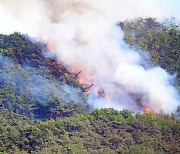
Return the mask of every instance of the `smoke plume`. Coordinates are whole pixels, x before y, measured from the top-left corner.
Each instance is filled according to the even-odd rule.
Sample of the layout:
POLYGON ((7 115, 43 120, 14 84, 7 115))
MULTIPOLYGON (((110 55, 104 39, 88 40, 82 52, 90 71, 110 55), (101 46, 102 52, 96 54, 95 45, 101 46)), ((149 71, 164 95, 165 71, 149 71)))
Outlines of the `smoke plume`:
POLYGON ((150 0, 98 0, 33 0, 29 1, 19 0, 0 0, 0 5, 1 33, 10 33, 14 31, 18 31, 23 33, 27 33, 32 36, 39 37, 46 36, 50 42, 54 44, 55 53, 56 57, 68 67, 74 68, 78 71, 82 71, 83 73, 94 85, 90 92, 88 102, 92 106, 101 108, 104 107, 112 107, 116 109, 122 109, 127 108, 136 111, 142 111, 146 106, 158 113, 161 109, 166 112, 173 112, 179 103, 179 98, 177 90, 170 84, 173 80, 174 76, 169 75, 166 71, 159 67, 151 67, 147 65, 142 55, 141 51, 135 51, 129 48, 123 41, 123 33, 117 25, 118 21, 128 19, 132 19, 138 17, 155 17, 161 20, 165 17, 170 17, 166 14, 150 0))

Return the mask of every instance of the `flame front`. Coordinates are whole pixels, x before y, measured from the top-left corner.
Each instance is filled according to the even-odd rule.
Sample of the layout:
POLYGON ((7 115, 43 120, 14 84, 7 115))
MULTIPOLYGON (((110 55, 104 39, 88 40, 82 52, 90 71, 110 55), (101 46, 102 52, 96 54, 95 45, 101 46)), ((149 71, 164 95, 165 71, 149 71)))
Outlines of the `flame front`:
MULTIPOLYGON (((90 84, 91 86, 91 82, 89 78, 88 80, 88 78, 84 73, 80 72, 77 77, 79 82, 82 84, 85 84, 89 86, 90 84)), ((55 52, 55 50, 53 42, 49 41, 49 39, 44 35, 43 34, 42 39, 45 43, 46 45, 47 43, 47 47, 50 52, 55 52)), ((78 69, 76 68, 71 68, 67 70, 69 71, 69 72, 76 75, 78 71, 78 69)))
POLYGON ((76 68, 72 68, 68 69, 69 72, 75 75, 77 75, 77 76, 79 83, 84 84, 88 86, 92 84, 91 80, 82 72, 80 71, 82 70, 78 69, 75 67, 76 68), (78 72, 79 71, 81 72, 78 72))
POLYGON ((91 81, 87 78, 89 77, 87 77, 82 73, 80 73, 78 77, 80 83, 83 83, 89 85, 91 84, 91 81))
POLYGON ((54 43, 48 40, 48 39, 45 35, 41 37, 43 38, 42 39, 45 43, 46 45, 47 43, 47 47, 49 51, 54 52, 55 52, 54 45, 54 43))
POLYGON ((152 111, 149 107, 145 107, 144 110, 145 113, 151 113, 152 111))

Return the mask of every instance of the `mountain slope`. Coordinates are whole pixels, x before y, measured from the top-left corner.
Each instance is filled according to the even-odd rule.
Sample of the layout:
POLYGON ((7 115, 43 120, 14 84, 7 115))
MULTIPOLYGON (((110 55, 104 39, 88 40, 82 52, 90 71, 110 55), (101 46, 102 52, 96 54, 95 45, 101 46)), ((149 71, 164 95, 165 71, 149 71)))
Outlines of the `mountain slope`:
MULTIPOLYGON (((8 35, 0 35, 0 129, 0 153, 60 153, 91 153, 95 154, 112 153, 142 153, 146 154, 175 153, 180 153, 180 121, 178 115, 179 112, 172 114, 161 113, 157 114, 147 111, 143 113, 135 113, 127 110, 117 111, 113 109, 95 109, 93 112, 87 102, 86 85, 80 84, 78 80, 78 74, 70 73, 64 65, 56 60, 47 48, 46 44, 18 33, 8 35)), ((177 78, 178 82, 173 84, 179 86, 179 58, 180 54, 179 45, 179 30, 178 26, 172 25, 169 27, 152 19, 136 19, 138 20, 121 22, 120 25, 125 34, 124 40, 133 48, 143 50, 150 54, 152 62, 148 62, 154 65, 159 65, 171 73, 177 73, 177 78)))
POLYGON ((73 110, 77 111, 78 113, 86 110, 87 106, 85 102, 85 95, 82 91, 84 86, 80 84, 74 74, 69 73, 66 68, 54 59, 48 58, 45 57, 44 52, 48 52, 45 44, 38 42, 32 42, 27 36, 16 33, 9 35, 0 35, 0 57, 1 61, 0 68, 0 98, 1 103, 5 108, 20 114, 25 115, 32 118, 38 119, 55 118, 60 116, 71 115, 73 110))

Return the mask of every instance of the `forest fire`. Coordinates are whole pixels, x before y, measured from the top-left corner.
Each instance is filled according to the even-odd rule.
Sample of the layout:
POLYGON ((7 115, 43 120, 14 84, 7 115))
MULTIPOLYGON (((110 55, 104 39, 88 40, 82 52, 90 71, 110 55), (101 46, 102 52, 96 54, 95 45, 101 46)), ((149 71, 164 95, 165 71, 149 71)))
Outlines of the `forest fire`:
MULTIPOLYGON (((87 86, 91 86, 92 85, 91 81, 83 72, 79 71, 80 69, 79 70, 76 68, 72 68, 72 66, 69 70, 67 67, 68 72, 74 74, 74 76, 78 79, 79 83, 83 84, 87 86)), ((43 37, 42 35, 42 39, 47 46, 48 50, 53 53, 55 52, 55 48, 53 43, 44 35, 43 37)), ((56 61, 56 62, 53 63, 59 65, 60 65, 60 62, 56 61)), ((61 67, 60 67, 58 71, 61 72, 61 67)))
POLYGON ((145 107, 144 110, 145 113, 151 113, 152 111, 149 107, 145 107))
MULTIPOLYGON (((109 0, 103 1, 103 6, 101 1, 88 1, 78 0, 60 1, 56 0, 52 1, 48 0, 36 0, 24 2, 23 0, 18 0, 18 6, 15 1, 12 2, 4 0, 0 6, 3 10, 0 14, 2 21, 1 32, 6 33, 20 32, 36 38, 40 38, 44 42, 43 49, 48 48, 42 55, 49 60, 42 60, 44 66, 48 67, 51 73, 58 79, 62 76, 62 80, 67 79, 64 83, 75 88, 78 84, 83 91, 88 92, 87 102, 94 108, 114 108, 118 110, 125 109, 140 111, 150 112, 153 106, 153 112, 158 113, 161 109, 168 113, 174 112, 179 104, 179 94, 178 89, 174 86, 176 81, 174 73, 179 72, 176 68, 178 59, 176 55, 178 45, 170 45, 177 42, 176 36, 178 36, 176 28, 172 27, 173 32, 172 39, 168 37, 161 38, 158 34, 161 32, 166 35, 172 32, 158 21, 165 19, 163 13, 151 3, 151 0, 147 0, 147 3, 142 0, 138 0, 137 8, 121 0, 115 0, 111 3, 109 0), (154 39, 163 41, 158 41, 156 47, 168 43, 162 50, 160 55, 160 48, 155 49, 152 47, 154 39), (169 70, 174 70, 170 74, 166 70, 167 65, 169 70), (166 53, 166 48, 173 50, 166 53), (142 47, 141 39, 145 40, 142 47), (148 105, 151 109, 145 107, 148 105), (68 70, 73 68, 74 71, 68 70), (152 62, 156 62, 155 66, 152 62), (148 35, 152 32, 153 35, 148 35), (48 53, 49 50, 53 53, 48 53), (156 21, 157 16, 159 19, 156 21), (130 95, 133 93, 135 96, 130 95)), ((37 54, 35 59, 39 60, 42 58, 37 54)), ((33 66, 37 64, 32 62, 33 66)))
POLYGON ((91 84, 91 81, 87 78, 89 77, 87 77, 82 73, 81 73, 78 75, 78 79, 80 83, 83 83, 89 85, 91 84))
POLYGON ((86 84, 84 85, 90 86, 92 83, 90 79, 81 71, 78 72, 77 69, 73 68, 71 68, 67 70, 71 73, 74 74, 74 75, 78 80, 81 84, 86 84))
MULTIPOLYGON (((126 108, 137 111, 143 111, 147 113, 151 112, 150 108, 146 106, 148 101, 150 107, 154 107, 152 111, 158 113, 162 109, 167 112, 175 111, 174 110, 179 102, 176 89, 170 82, 174 77, 168 74, 168 72, 160 67, 153 66, 149 63, 150 57, 142 51, 135 50, 126 46, 123 38, 126 33, 115 23, 119 22, 120 18, 114 14, 114 9, 110 8, 108 12, 113 12, 108 15, 99 8, 99 6, 92 2, 88 3, 85 0, 80 2, 84 5, 79 5, 79 0, 72 3, 63 3, 59 2, 59 7, 54 13, 54 8, 50 8, 52 15, 47 21, 51 21, 47 25, 43 24, 40 32, 38 33, 42 38, 46 44, 46 46, 52 53, 48 54, 53 57, 55 61, 61 61, 59 66, 57 62, 53 63, 55 64, 53 73, 58 77, 67 73, 66 78, 71 80, 66 83, 71 85, 70 81, 75 80, 73 83, 79 83, 83 92, 87 92, 89 94, 88 101, 94 108, 99 107, 104 108, 111 107, 119 110, 126 108), (156 102, 157 106, 156 107, 150 102, 156 102), (61 66, 66 70, 62 71, 61 66), (172 106, 167 106, 172 103, 172 106)), ((144 21, 137 21, 137 23, 145 22, 140 28, 148 26, 151 22, 156 25, 154 20, 149 19, 144 21)))
POLYGON ((55 51, 53 42, 49 41, 47 37, 44 35, 43 34, 42 39, 47 46, 48 50, 52 52, 53 54, 55 51))

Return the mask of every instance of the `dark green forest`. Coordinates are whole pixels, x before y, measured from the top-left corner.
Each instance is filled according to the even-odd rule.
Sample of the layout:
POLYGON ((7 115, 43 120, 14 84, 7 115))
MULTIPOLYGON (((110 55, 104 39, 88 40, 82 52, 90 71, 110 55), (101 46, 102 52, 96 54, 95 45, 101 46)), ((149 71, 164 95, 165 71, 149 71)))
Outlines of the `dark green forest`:
MULTIPOLYGON (((42 154, 61 153, 84 154, 88 153, 97 154, 110 154, 114 153, 125 154, 149 154, 180 153, 180 106, 175 113, 170 114, 162 113, 156 114, 152 112, 137 113, 127 110, 118 111, 113 109, 97 109, 93 110, 87 103, 88 94, 86 85, 80 84, 78 80, 78 74, 70 73, 66 67, 52 56, 48 58, 46 55, 48 51, 47 44, 37 40, 32 40, 29 36, 18 33, 7 35, 0 35, 0 154, 10 153, 15 154, 37 153, 42 154)), ((171 74, 176 74, 176 80, 174 84, 180 91, 180 31, 179 26, 171 22, 160 23, 151 18, 144 19, 140 18, 134 20, 121 22, 117 25, 124 31, 124 39, 128 46, 136 50, 140 50, 150 55, 150 59, 147 59, 148 63, 153 66, 158 65, 165 69, 171 74)))

